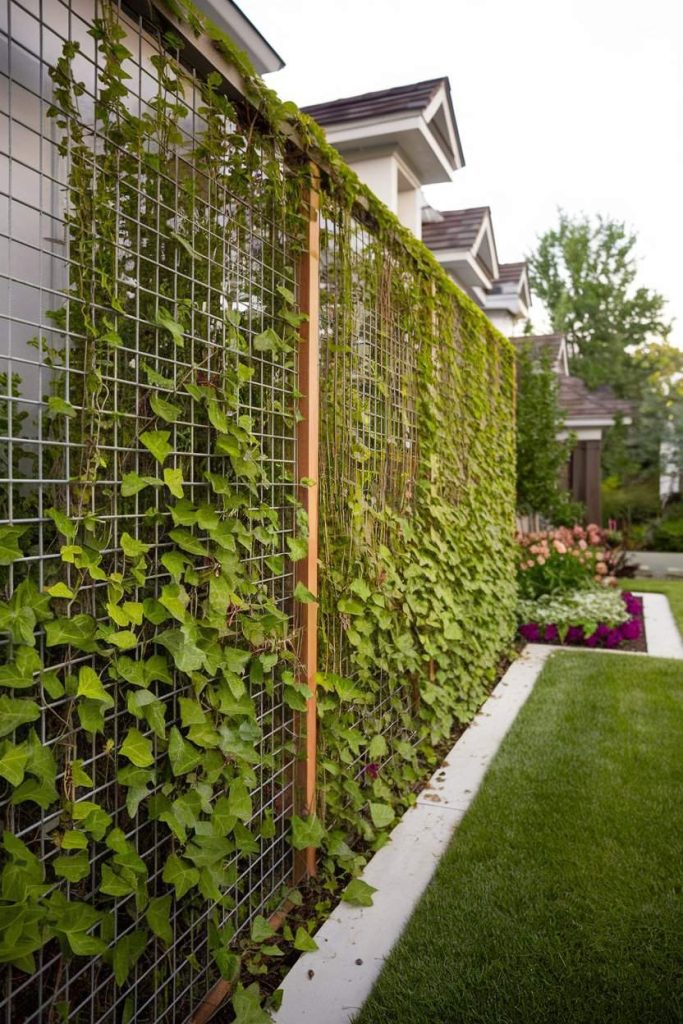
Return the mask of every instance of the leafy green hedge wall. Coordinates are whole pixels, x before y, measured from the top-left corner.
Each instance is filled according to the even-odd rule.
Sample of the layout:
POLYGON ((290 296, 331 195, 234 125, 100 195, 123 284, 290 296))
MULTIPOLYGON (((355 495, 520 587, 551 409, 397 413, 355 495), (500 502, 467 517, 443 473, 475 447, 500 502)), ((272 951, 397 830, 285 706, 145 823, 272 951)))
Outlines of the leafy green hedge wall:
MULTIPOLYGON (((4 823, 0 880, 0 961, 8 965, 0 1008, 19 1019, 182 1020, 214 979, 251 981, 281 950, 266 917, 291 893, 293 850, 320 847, 323 882, 334 894, 380 842, 455 725, 471 718, 495 673, 513 627, 514 373, 511 347, 446 277, 428 252, 364 189, 307 118, 269 94, 228 41, 212 30, 217 47, 240 67, 251 105, 230 103, 218 72, 200 80, 173 54, 182 44, 163 24, 140 69, 137 43, 114 4, 107 2, 49 70, 51 92, 40 100, 54 165, 64 168, 64 285, 37 336, 26 343, 20 364, 40 382, 38 398, 21 404, 31 380, 7 373, 1 418, 12 440, 5 465, 12 481, 0 505, 1 626, 5 662, 0 669, 0 769, 4 823), (298 303, 295 278, 307 227, 301 212, 311 180, 303 153, 323 165, 321 264, 320 786, 317 815, 296 815, 297 718, 309 695, 298 674, 296 604, 315 599, 295 580, 294 563, 307 555, 307 526, 296 469, 298 303)), ((261 1020, 256 990, 236 987, 236 1019, 261 1020)), ((197 31, 209 28, 185 0, 172 0, 168 9, 197 31)), ((310 949, 307 930, 289 940, 310 949)))
MULTIPOLYGON (((384 841, 382 831, 414 796, 414 787, 435 759, 435 749, 476 712, 511 637, 516 589, 512 553, 514 521, 514 359, 509 342, 498 334, 475 306, 440 274, 423 272, 397 239, 393 225, 360 218, 329 183, 323 198, 321 321, 321 588, 322 618, 319 687, 321 812, 332 833, 327 842, 334 853, 360 838, 372 848, 384 841)), ((347 849, 341 860, 353 869, 361 860, 347 849)))

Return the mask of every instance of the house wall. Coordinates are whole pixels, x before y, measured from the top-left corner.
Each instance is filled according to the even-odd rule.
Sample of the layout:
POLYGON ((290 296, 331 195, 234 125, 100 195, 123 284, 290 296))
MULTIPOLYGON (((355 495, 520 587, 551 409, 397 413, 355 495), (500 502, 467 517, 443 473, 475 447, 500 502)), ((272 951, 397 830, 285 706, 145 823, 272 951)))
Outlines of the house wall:
POLYGON ((394 154, 387 154, 366 159, 357 159, 350 161, 350 165, 359 177, 392 212, 398 214, 399 198, 398 185, 398 162, 394 154))
POLYGON ((398 192, 398 201, 397 214, 403 225, 409 229, 419 239, 421 239, 422 233, 422 196, 420 188, 408 188, 398 192))

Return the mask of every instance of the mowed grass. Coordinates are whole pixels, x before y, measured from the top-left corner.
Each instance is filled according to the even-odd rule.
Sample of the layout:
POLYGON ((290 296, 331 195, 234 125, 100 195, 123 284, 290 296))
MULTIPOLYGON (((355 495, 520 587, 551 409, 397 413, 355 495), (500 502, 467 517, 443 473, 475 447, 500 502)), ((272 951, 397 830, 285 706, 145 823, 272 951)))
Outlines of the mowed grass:
POLYGON ((683 580, 674 580, 635 578, 633 579, 619 579, 622 589, 635 592, 651 592, 665 594, 668 599, 680 633, 683 635, 683 580))
POLYGON ((473 805, 463 821, 432 882, 357 1021, 361 1024, 672 1024, 683 1019, 683 663, 608 654, 562 652, 552 658, 500 750, 473 805))

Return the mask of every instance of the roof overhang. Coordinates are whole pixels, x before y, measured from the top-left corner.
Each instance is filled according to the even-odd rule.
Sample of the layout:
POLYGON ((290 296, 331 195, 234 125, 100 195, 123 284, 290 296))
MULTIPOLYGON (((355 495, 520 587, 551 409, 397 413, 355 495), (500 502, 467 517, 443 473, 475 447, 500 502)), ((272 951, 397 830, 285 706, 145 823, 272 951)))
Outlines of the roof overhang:
POLYGON ((495 240, 490 216, 487 212, 483 219, 474 242, 469 249, 431 249, 434 255, 444 268, 465 288, 481 288, 487 293, 498 275, 499 270, 495 240))
POLYGON ((464 159, 448 89, 444 80, 424 111, 404 112, 349 122, 336 126, 332 124, 325 127, 328 141, 344 155, 365 153, 370 158, 372 150, 383 148, 390 144, 396 146, 417 175, 422 185, 450 182, 456 170, 464 166, 464 159))
POLYGON ((509 312, 513 317, 524 317, 528 316, 531 300, 527 266, 524 266, 517 281, 505 282, 496 286, 496 290, 486 294, 485 305, 486 310, 500 310, 509 312))
MULTIPOLYGON (((565 416, 564 425, 567 431, 571 431, 590 428, 607 428, 613 426, 616 422, 617 416, 606 414, 602 416, 565 416)), ((633 419, 628 416, 621 416, 621 422, 625 425, 631 425, 633 419)))
POLYGON ((262 34, 236 5, 230 0, 194 0, 196 7, 212 21, 214 25, 229 36, 239 48, 245 51, 256 71, 261 74, 277 71, 284 67, 284 61, 262 34))

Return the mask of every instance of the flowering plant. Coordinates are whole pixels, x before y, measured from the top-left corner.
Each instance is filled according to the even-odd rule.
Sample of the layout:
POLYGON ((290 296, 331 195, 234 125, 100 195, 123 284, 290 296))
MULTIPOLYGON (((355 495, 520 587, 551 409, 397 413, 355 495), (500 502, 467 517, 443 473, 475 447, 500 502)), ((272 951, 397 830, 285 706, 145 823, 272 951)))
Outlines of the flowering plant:
POLYGON ((523 600, 519 602, 518 613, 520 622, 519 633, 529 642, 564 643, 592 647, 616 648, 626 641, 637 640, 643 633, 643 612, 642 599, 628 593, 621 594, 613 590, 594 587, 589 590, 576 591, 566 595, 544 595, 536 600, 523 600))
POLYGON ((518 564, 520 591, 522 599, 535 599, 545 595, 559 594, 594 588, 596 583, 602 586, 613 586, 617 584, 614 574, 618 561, 618 550, 610 547, 606 533, 593 523, 585 528, 579 525, 525 534, 518 534, 519 556, 518 564))

